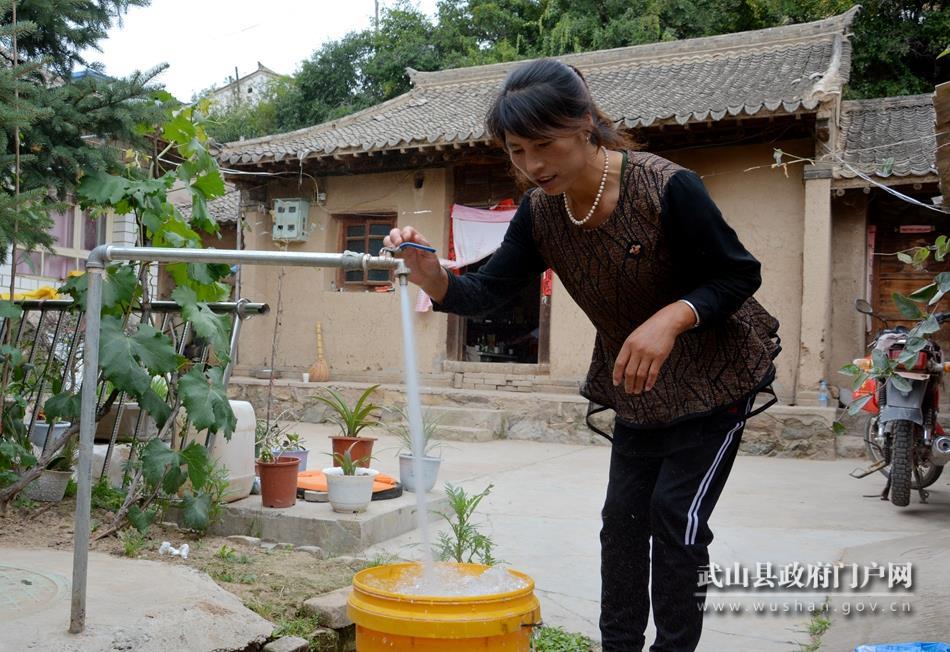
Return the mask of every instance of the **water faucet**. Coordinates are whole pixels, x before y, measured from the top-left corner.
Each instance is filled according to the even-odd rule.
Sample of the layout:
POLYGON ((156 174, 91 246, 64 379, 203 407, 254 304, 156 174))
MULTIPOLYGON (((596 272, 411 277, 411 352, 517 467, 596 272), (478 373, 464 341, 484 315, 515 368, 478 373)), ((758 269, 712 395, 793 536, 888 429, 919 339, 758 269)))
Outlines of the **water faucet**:
POLYGON ((379 259, 390 260, 397 262, 394 272, 398 279, 399 285, 404 288, 408 286, 408 277, 411 271, 403 259, 395 256, 401 249, 397 247, 382 247, 379 252, 379 259))

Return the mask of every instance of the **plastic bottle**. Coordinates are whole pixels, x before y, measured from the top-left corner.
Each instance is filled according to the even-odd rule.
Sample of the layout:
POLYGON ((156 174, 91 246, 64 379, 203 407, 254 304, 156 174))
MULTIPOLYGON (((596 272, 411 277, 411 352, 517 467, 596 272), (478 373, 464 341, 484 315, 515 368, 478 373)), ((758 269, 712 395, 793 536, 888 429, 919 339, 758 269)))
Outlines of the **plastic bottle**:
POLYGON ((829 390, 827 381, 821 380, 819 385, 818 400, 820 406, 824 407, 828 407, 829 403, 829 390))

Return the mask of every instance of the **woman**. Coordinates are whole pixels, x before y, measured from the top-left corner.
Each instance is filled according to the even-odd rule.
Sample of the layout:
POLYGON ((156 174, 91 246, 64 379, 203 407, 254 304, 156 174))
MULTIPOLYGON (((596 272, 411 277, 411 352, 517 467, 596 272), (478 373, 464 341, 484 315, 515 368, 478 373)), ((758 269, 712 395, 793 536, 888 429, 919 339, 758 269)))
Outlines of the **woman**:
MULTIPOLYGON (((602 513, 602 598, 600 623, 604 652, 641 650, 652 597, 657 636, 651 652, 695 650, 701 634, 705 586, 698 584, 712 538, 707 522, 730 470, 755 394, 768 388, 774 377, 773 358, 778 354, 777 323, 751 296, 760 285, 760 266, 727 225, 696 174, 658 156, 629 150, 626 142, 592 100, 585 81, 577 70, 555 60, 536 60, 511 71, 487 116, 487 128, 520 175, 538 187, 526 193, 499 249, 479 271, 459 277, 445 272, 435 255, 411 249, 405 253, 412 280, 431 296, 437 310, 475 316, 503 305, 550 266, 597 329, 590 371, 580 392, 594 404, 616 410, 607 494, 602 513), (652 591, 648 591, 652 541, 652 591)), ((391 247, 406 241, 429 244, 414 228, 394 228, 385 241, 391 247)))

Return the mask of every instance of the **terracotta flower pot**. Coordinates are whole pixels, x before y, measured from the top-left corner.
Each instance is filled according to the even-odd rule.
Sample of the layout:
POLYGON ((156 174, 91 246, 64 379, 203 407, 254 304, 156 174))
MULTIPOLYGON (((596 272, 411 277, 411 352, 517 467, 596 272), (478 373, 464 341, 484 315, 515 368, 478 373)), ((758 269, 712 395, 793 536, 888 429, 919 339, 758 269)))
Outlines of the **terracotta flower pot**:
MULTIPOLYGON (((353 460, 364 460, 358 465, 367 469, 370 465, 373 445, 377 438, 369 437, 353 437, 331 436, 332 444, 332 452, 341 456, 353 445, 350 454, 353 460)), ((334 467, 339 465, 334 455, 334 467)))
POLYGON ((293 506, 296 500, 299 460, 294 457, 279 457, 272 462, 263 462, 258 460, 256 464, 257 472, 260 478, 262 503, 263 507, 284 508, 293 506))

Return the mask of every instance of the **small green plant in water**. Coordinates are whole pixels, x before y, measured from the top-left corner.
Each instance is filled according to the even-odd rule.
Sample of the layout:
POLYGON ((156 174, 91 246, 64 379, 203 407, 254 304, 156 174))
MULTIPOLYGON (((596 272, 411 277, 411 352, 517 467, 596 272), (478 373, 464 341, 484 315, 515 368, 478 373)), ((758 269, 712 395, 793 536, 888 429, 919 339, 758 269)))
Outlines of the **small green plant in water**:
POLYGON ((449 533, 441 532, 434 555, 442 561, 454 561, 460 563, 476 562, 491 566, 499 562, 493 555, 494 542, 489 536, 482 533, 472 519, 474 513, 481 501, 489 494, 493 487, 491 484, 478 494, 468 495, 463 488, 446 483, 446 491, 449 501, 451 512, 441 514, 450 527, 449 533))
POLYGON ((118 534, 119 541, 122 545, 125 556, 130 557, 137 557, 147 542, 146 537, 140 532, 134 528, 126 528, 118 534))

